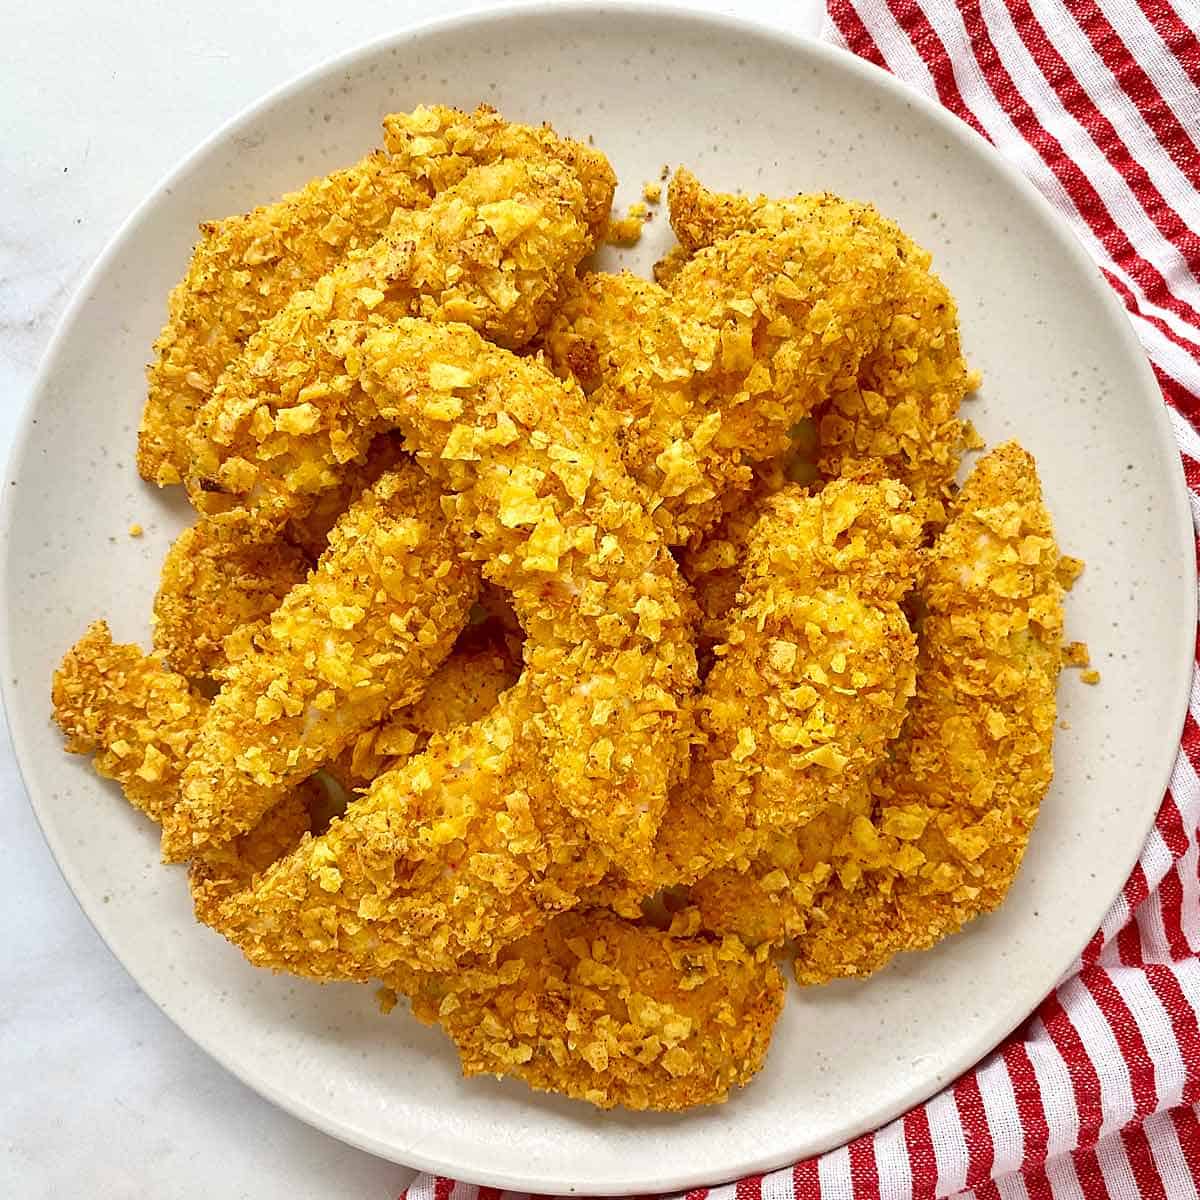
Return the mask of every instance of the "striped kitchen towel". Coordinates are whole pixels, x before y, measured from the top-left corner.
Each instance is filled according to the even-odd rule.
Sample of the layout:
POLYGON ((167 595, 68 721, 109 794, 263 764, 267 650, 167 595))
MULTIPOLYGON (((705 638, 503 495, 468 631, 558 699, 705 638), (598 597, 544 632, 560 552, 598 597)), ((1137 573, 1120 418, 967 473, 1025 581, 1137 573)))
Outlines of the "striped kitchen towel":
MULTIPOLYGON (((939 1095, 883 1128, 820 1157, 771 1174, 688 1194, 687 1200, 867 1200, 935 1197, 1196 1200, 1200 1183, 1200 776, 1200 677, 1194 677, 1190 707, 1171 784, 1138 865, 1076 966, 1029 1020, 986 1060, 939 1095)), ((889 71, 956 114, 1021 169, 1078 234, 1125 307, 1158 378, 1182 453, 1195 521, 1200 525, 1200 11, 1196 0, 1066 0, 830 0, 825 38, 889 71)), ((406 1192, 411 1200, 497 1200, 498 1193, 421 1175, 406 1192)))

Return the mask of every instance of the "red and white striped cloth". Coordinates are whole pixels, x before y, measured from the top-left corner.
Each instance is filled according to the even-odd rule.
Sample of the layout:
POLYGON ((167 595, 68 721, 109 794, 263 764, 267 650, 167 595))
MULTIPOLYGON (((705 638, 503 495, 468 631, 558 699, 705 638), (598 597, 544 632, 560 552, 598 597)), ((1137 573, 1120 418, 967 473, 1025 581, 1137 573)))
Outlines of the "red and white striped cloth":
MULTIPOLYGON (((772 1174, 688 1194, 685 1200, 901 1200, 956 1196, 990 1200, 1197 1199, 1200 1190, 1200 686, 1198 674, 1170 787, 1135 871, 1073 970, 1026 1023, 975 1070, 893 1123, 836 1150, 772 1174)), ((1200 0, 1106 0, 829 0, 826 38, 897 75, 959 116, 1021 168, 1077 233, 1124 304, 1161 385, 1180 446, 1196 524, 1200 527, 1200 26, 1200 0)), ((423 1174, 407 1189, 406 1200, 480 1200, 500 1200, 501 1193, 423 1174)))

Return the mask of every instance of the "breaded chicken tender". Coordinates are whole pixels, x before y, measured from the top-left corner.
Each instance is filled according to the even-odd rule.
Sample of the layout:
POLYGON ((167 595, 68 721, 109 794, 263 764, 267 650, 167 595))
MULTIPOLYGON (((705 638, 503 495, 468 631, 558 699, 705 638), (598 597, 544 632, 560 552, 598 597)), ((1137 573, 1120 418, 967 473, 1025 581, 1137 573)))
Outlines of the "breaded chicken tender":
MULTIPOLYGON (((70 752, 93 754, 96 772, 119 783, 130 803, 158 823, 178 801, 180 780, 209 702, 191 689, 186 679, 166 667, 160 654, 145 655, 136 644, 114 644, 106 623, 97 621, 64 658, 54 680, 54 718, 67 737, 70 752)), ((195 860, 191 872, 198 919, 208 922, 213 905, 232 890, 248 886, 263 868, 294 849, 310 826, 310 810, 321 787, 311 780, 287 796, 254 827, 206 859, 195 860)))
POLYGON ((476 166, 423 210, 402 214, 386 236, 297 295, 253 336, 199 415, 190 441, 189 494, 200 511, 250 510, 258 524, 274 528, 311 507, 317 494, 337 486, 347 464, 362 460, 372 439, 387 428, 362 410, 358 373, 360 340, 372 326, 384 326, 408 314, 469 323, 499 343, 519 347, 535 333, 564 280, 592 247, 579 179, 563 164, 549 157, 476 166))
POLYGON ((155 360, 148 370, 149 389, 138 442, 138 469, 143 478, 161 485, 180 483, 187 464, 186 437, 197 411, 206 401, 219 376, 260 324, 275 314, 296 290, 309 286, 357 246, 374 242, 385 231, 396 209, 419 208, 429 203, 431 189, 388 155, 376 151, 353 166, 315 180, 302 189, 246 214, 200 225, 202 238, 193 253, 187 274, 170 295, 168 321, 155 344, 155 360))
POLYGON ((520 359, 488 345, 466 327, 407 321, 371 335, 363 345, 365 384, 383 417, 401 427, 421 462, 457 499, 445 508, 456 528, 467 533, 466 552, 485 564, 486 578, 509 593, 526 633, 525 668, 546 674, 547 744, 564 803, 605 850, 619 856, 637 854, 651 844, 677 762, 670 748, 674 730, 688 731, 679 704, 697 682, 690 626, 692 607, 677 567, 640 504, 640 496, 615 450, 597 443, 589 409, 579 389, 562 384, 534 361, 520 359))
POLYGON ((385 475, 354 504, 330 534, 329 548, 307 581, 290 592, 251 651, 229 663, 222 689, 208 713, 183 780, 181 803, 164 820, 163 849, 169 862, 190 857, 253 827, 268 809, 396 705, 417 699, 428 677, 447 656, 476 596, 479 578, 473 565, 458 561, 442 516, 439 491, 414 464, 385 475))
POLYGON ((829 807, 799 829, 772 830, 763 838, 761 848, 744 869, 721 868, 702 877, 687 891, 687 899, 696 908, 701 928, 718 936, 734 935, 750 947, 777 946, 808 931, 812 911, 822 897, 836 882, 836 866, 852 854, 852 830, 863 830, 869 824, 873 803, 871 787, 878 768, 868 771, 845 791, 838 805, 829 807))
POLYGON ((751 489, 754 465, 786 453, 792 427, 835 392, 853 384, 864 356, 874 349, 889 323, 902 267, 899 230, 870 210, 830 201, 805 222, 735 234, 698 251, 679 270, 669 291, 633 275, 587 275, 556 311, 542 342, 557 372, 575 375, 596 403, 612 413, 627 469, 642 486, 656 520, 670 544, 684 545, 716 524, 728 507, 728 493, 751 489))
POLYGON ((316 495, 310 508, 289 520, 283 529, 283 538, 303 550, 314 565, 327 548, 329 534, 337 522, 354 501, 383 475, 405 461, 402 438, 390 432, 379 435, 371 442, 362 461, 355 460, 342 466, 339 484, 316 495))
MULTIPOLYGON (((860 475, 871 470, 903 482, 912 491, 917 515, 929 528, 940 529, 964 448, 971 442, 970 431, 957 416, 962 399, 979 384, 978 376, 968 370, 960 350, 956 305, 947 288, 932 271, 930 254, 892 226, 902 262, 893 311, 876 345, 864 358, 856 384, 835 390, 818 412, 821 451, 819 469, 825 479, 860 475)), ((784 200, 715 194, 702 187, 691 173, 682 168, 671 181, 669 197, 672 223, 684 257, 746 230, 768 235, 784 227, 821 222, 826 209, 845 210, 847 202, 825 194, 803 195, 784 200)), ((686 275, 686 258, 678 256, 661 272, 674 289, 686 275)), ((879 220, 870 205, 848 205, 866 220, 879 220)))
POLYGON ((734 505, 718 524, 692 545, 684 548, 678 554, 681 571, 691 587, 700 611, 699 642, 702 654, 710 653, 715 646, 725 640, 727 617, 734 608, 744 575, 746 549, 751 531, 764 513, 771 498, 789 485, 782 460, 776 459, 760 465, 756 470, 755 482, 750 491, 733 495, 734 505))
POLYGON ((915 579, 920 533, 906 488, 892 480, 870 485, 838 480, 814 497, 792 487, 769 499, 748 540, 745 573, 727 632, 699 702, 698 724, 706 737, 664 820, 660 845, 677 881, 689 882, 724 864, 743 869, 772 835, 798 829, 855 794, 901 726, 915 683, 916 643, 900 604, 915 579))
POLYGON ((188 871, 195 914, 198 920, 210 927, 214 924, 219 905, 227 896, 250 887, 258 876, 275 862, 294 850, 313 825, 313 811, 319 811, 325 801, 324 789, 318 780, 310 779, 303 782, 268 811, 254 828, 193 860, 188 871))
POLYGON ((540 931, 504 949, 494 965, 471 966, 449 974, 403 977, 398 986, 411 994, 413 1012, 423 1021, 440 1024, 457 1045, 465 1074, 515 1075, 537 1090, 559 1092, 605 1108, 676 1110, 725 1100, 733 1087, 745 1085, 761 1066, 784 998, 784 983, 774 963, 750 955, 738 941, 676 936, 599 911, 574 911, 555 918, 540 931))
POLYGON ((389 114, 383 121, 385 144, 394 161, 412 177, 426 183, 437 192, 455 185, 472 167, 507 160, 553 159, 566 165, 578 179, 584 192, 582 214, 595 244, 599 244, 610 215, 616 180, 612 167, 602 151, 557 134, 548 123, 537 127, 508 122, 490 106, 482 105, 469 114, 443 105, 420 106, 411 113, 389 114))
POLYGON ((431 675, 419 700, 395 710, 378 725, 365 731, 345 750, 335 766, 336 774, 352 787, 364 786, 412 755, 424 750, 433 734, 443 734, 486 716, 496 705, 501 695, 518 681, 521 663, 511 655, 498 629, 480 633, 478 626, 465 630, 448 659, 431 675))
POLYGON ((921 625, 918 687, 905 728, 872 786, 872 818, 856 820, 830 860, 837 882, 820 901, 796 947, 796 975, 802 984, 871 973, 900 951, 927 948, 1002 901, 1013 880, 1053 772, 1052 745, 1061 654, 1063 590, 1057 570, 1059 554, 1031 455, 1010 441, 979 461, 954 505, 950 521, 931 553, 921 597, 928 612, 921 625))
POLYGON ((54 676, 52 691, 53 717, 66 737, 69 752, 95 755, 93 765, 98 773, 119 783, 130 803, 158 823, 177 801, 179 782, 198 728, 209 702, 192 689, 187 679, 169 668, 161 654, 146 656, 137 645, 113 643, 107 622, 97 621, 65 656, 54 676))
POLYGON ((490 961, 504 945, 542 925, 550 914, 569 907, 605 873, 610 847, 631 863, 648 854, 667 795, 687 755, 690 724, 685 702, 696 683, 688 598, 674 565, 612 450, 593 436, 585 398, 537 364, 489 346, 467 328, 410 320, 371 335, 362 348, 372 398, 457 499, 447 506, 451 521, 494 582, 508 590, 527 633, 524 674, 483 721, 431 740, 425 753, 379 778, 323 836, 307 843, 223 908, 223 930, 257 964, 327 977, 370 978, 397 968, 446 971, 470 954, 490 961))
POLYGON ((224 639, 243 625, 260 623, 272 613, 292 587, 306 579, 310 564, 303 551, 283 541, 259 543, 247 537, 244 530, 218 517, 203 518, 178 537, 165 557, 153 609, 154 645, 174 670, 193 679, 211 675, 225 663, 224 639))

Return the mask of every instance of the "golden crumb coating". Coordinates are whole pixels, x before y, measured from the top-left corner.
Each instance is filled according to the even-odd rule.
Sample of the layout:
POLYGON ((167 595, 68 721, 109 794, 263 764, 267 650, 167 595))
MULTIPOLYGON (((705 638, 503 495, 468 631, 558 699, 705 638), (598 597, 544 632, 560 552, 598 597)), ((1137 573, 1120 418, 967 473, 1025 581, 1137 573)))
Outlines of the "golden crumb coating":
POLYGON ((915 683, 916 644, 900 603, 915 579, 920 533, 906 488, 890 480, 870 485, 838 480, 813 497, 792 486, 768 500, 749 537, 742 586, 699 702, 698 724, 706 739, 696 752, 690 775, 672 798, 660 837, 661 851, 675 867, 674 878, 687 882, 725 864, 744 867, 771 834, 795 830, 855 792, 899 730, 915 683))
POLYGON ((605 873, 610 847, 632 862, 648 854, 668 792, 686 757, 691 726, 686 702, 696 682, 687 591, 612 449, 594 435, 585 398, 532 361, 489 346, 468 328, 410 320, 372 334, 362 347, 372 397, 453 496, 446 511, 493 581, 509 591, 526 632, 524 673, 484 720, 432 738, 425 753, 380 776, 328 831, 267 872, 251 892, 230 899, 223 908, 223 930, 259 965, 333 977, 366 978, 400 967, 448 971, 469 954, 491 959, 506 945, 572 904, 605 873))
POLYGON ((344 464, 340 472, 340 480, 334 487, 315 495, 311 507, 289 519, 283 530, 284 539, 302 549, 314 564, 327 548, 329 533, 352 502, 383 475, 405 460, 402 438, 390 431, 376 437, 369 445, 364 459, 344 464))
POLYGON ((244 891, 222 904, 217 926, 256 965, 313 977, 367 980, 404 968, 451 972, 465 956, 494 957, 501 947, 542 925, 549 914, 569 908, 604 874, 608 861, 565 810, 539 754, 541 703, 528 671, 485 718, 430 739, 425 751, 379 776, 322 835, 306 841, 244 891))
POLYGON ((520 674, 520 660, 513 657, 499 631, 473 625, 463 632, 452 653, 430 677, 419 700, 392 711, 380 724, 361 733, 342 753, 335 768, 337 776, 354 788, 371 783, 379 775, 425 749, 432 734, 443 734, 484 717, 494 708, 501 694, 515 684, 520 674))
MULTIPOLYGON (((971 440, 970 431, 958 417, 961 401, 980 381, 967 367, 961 353, 956 305, 946 286, 931 270, 931 255, 898 230, 893 230, 903 260, 891 315, 875 347, 864 357, 857 382, 835 391, 817 413, 820 435, 820 472, 826 480, 873 471, 900 480, 912 491, 917 516, 930 528, 940 529, 963 451, 971 440)), ((786 226, 820 221, 827 205, 844 206, 846 202, 821 193, 782 200, 711 193, 683 168, 673 178, 669 193, 672 223, 682 244, 661 270, 674 289, 688 255, 748 229, 768 234, 786 226)), ((868 220, 869 205, 851 205, 868 220)))
MULTIPOLYGON (((96 622, 66 656, 54 680, 54 716, 68 739, 68 749, 76 753, 92 753, 96 772, 119 783, 129 801, 157 823, 177 804, 181 777, 209 702, 191 689, 186 679, 166 667, 160 654, 145 655, 136 644, 114 644, 105 622, 96 622)), ((309 808, 321 788, 311 780, 283 798, 257 826, 206 858, 195 860, 191 870, 197 917, 206 922, 215 904, 233 889, 248 886, 257 873, 295 847, 310 826, 309 808)))
POLYGON ((457 528, 470 532, 466 551, 485 564, 486 578, 508 591, 526 634, 525 667, 546 676, 547 751, 565 805, 607 852, 621 857, 643 853, 653 841, 665 796, 679 764, 672 745, 688 727, 680 706, 696 682, 690 599, 673 560, 641 505, 639 491, 623 470, 617 450, 599 441, 588 404, 579 390, 554 378, 540 364, 489 346, 468 328, 409 321, 371 335, 363 345, 365 384, 382 414, 402 428, 419 459, 456 498, 446 506, 457 528))
POLYGON ((204 518, 181 534, 166 555, 153 608, 154 646, 176 672, 194 678, 211 675, 225 663, 224 639, 243 625, 258 623, 270 615, 294 585, 306 579, 310 563, 302 551, 284 541, 257 542, 247 537, 244 530, 218 517, 204 518))
POLYGON ((468 614, 478 588, 476 568, 458 561, 441 512, 439 491, 416 465, 406 464, 384 476, 351 507, 330 534, 329 547, 308 580, 292 590, 248 653, 229 662, 223 686, 206 718, 183 780, 181 804, 164 821, 164 854, 170 861, 191 857, 254 826, 264 812, 394 706, 415 699, 429 676, 448 654, 468 614))
POLYGON ((315 778, 303 782, 268 811, 254 828, 194 859, 190 866, 188 875, 196 918, 206 925, 214 925, 220 903, 229 895, 249 887, 260 874, 275 862, 293 851, 313 825, 312 812, 319 810, 324 801, 324 788, 315 778))
POLYGON ((1053 772, 1052 745, 1062 638, 1062 586, 1057 572, 1058 552, 1032 456, 1010 441, 980 459, 952 509, 951 520, 933 548, 921 594, 927 612, 921 626, 918 687, 904 730, 872 785, 872 817, 857 819, 831 859, 836 881, 812 913, 808 929, 796 942, 796 974, 802 984, 871 973, 900 951, 926 948, 1002 901, 1014 877, 1053 772))
POLYGON ((652 276, 655 282, 665 289, 670 290, 680 270, 691 256, 691 251, 682 245, 675 245, 662 258, 655 262, 652 268, 652 276))
POLYGON ((579 181, 564 164, 550 158, 500 162, 474 168, 423 210, 401 214, 386 236, 298 294, 254 335, 199 414, 190 440, 189 493, 200 511, 251 510, 257 522, 273 526, 308 510, 317 495, 337 485, 347 464, 362 460, 372 439, 388 427, 364 408, 357 378, 362 337, 374 326, 385 326, 408 313, 469 323, 500 343, 515 346, 527 341, 547 314, 563 279, 592 247, 579 181))
POLYGON ((700 611, 699 642, 702 654, 710 654, 717 644, 725 640, 725 619, 734 608, 744 574, 746 548, 750 534, 764 512, 769 499, 787 486, 789 481, 781 460, 775 459, 759 465, 755 472, 755 481, 750 490, 730 497, 735 503, 718 523, 702 537, 678 553, 681 571, 692 589, 700 611))
POLYGON ((889 320, 902 264, 898 230, 869 209, 829 201, 806 222, 737 233, 698 251, 678 270, 669 293, 655 283, 627 274, 586 276, 561 304, 542 339, 556 372, 575 375, 597 404, 612 412, 627 469, 641 485, 668 542, 682 546, 717 523, 727 508, 727 493, 751 489, 754 465, 786 453, 792 427, 836 391, 853 384, 864 356, 876 346, 889 320))
POLYGON ((677 936, 597 910, 563 913, 537 932, 504 949, 494 965, 471 966, 449 974, 402 977, 398 989, 410 993, 413 1011, 421 1020, 442 1025, 458 1047, 465 1075, 514 1075, 538 1090, 561 1093, 599 1106, 669 1111, 722 1102, 734 1087, 745 1085, 761 1066, 784 998, 784 982, 775 964, 749 954, 737 940, 677 936))
POLYGON ((168 668, 161 654, 146 656, 136 644, 114 644, 107 623, 97 620, 67 654, 55 674, 52 689, 53 717, 66 737, 69 752, 93 755, 96 772, 119 783, 130 803, 157 822, 176 802, 181 777, 198 727, 209 702, 192 689, 187 679, 168 668))
POLYGON ((185 277, 170 294, 168 321, 155 344, 155 360, 148 369, 148 393, 138 443, 138 468, 143 478, 161 485, 180 483, 187 461, 185 438, 197 411, 204 404, 221 373, 260 324, 276 313, 296 290, 309 286, 357 246, 373 243, 387 227, 396 209, 422 207, 429 202, 430 189, 390 156, 376 152, 352 166, 311 182, 304 188, 246 214, 204 224, 185 277))
POLYGON ((688 901, 696 907, 701 927, 712 934, 736 936, 751 948, 766 945, 775 947, 806 932, 814 906, 834 883, 837 866, 853 855, 853 834, 869 826, 873 802, 870 788, 879 767, 874 767, 846 788, 840 804, 827 808, 799 829, 771 830, 762 839, 756 856, 740 868, 724 867, 706 874, 688 889, 688 901))
POLYGON ((595 148, 558 135, 550 125, 529 126, 508 122, 490 106, 482 105, 469 114, 448 106, 420 106, 411 113, 389 114, 383 121, 385 144, 392 157, 411 177, 425 181, 438 192, 454 185, 471 167, 508 159, 538 159, 549 157, 568 166, 583 188, 583 215, 594 242, 598 242, 608 221, 616 183, 615 174, 605 155, 595 148))

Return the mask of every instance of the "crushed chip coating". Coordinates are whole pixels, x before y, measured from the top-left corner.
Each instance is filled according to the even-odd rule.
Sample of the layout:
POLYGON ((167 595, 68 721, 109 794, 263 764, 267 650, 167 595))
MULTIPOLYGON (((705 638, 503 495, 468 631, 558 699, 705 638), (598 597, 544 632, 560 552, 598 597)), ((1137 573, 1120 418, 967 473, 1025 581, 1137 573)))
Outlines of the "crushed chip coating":
POLYGON ((311 507, 289 519, 283 530, 284 539, 303 550, 314 564, 327 548, 329 533, 352 503, 384 474, 405 461, 402 439, 389 431, 376 437, 370 444, 362 461, 355 460, 343 465, 339 471, 340 481, 330 489, 322 491, 313 498, 311 507))
POLYGON ((199 723, 209 704, 182 676, 170 670, 161 655, 146 656, 135 644, 114 644, 107 623, 98 620, 65 656, 54 676, 52 691, 53 717, 67 738, 67 749, 74 754, 93 754, 96 772, 119 783, 130 803, 157 822, 175 803, 181 776, 199 723))
POLYGON ((511 159, 519 160, 549 158, 566 165, 578 179, 583 189, 582 214, 594 243, 599 242, 609 215, 617 180, 605 154, 578 141, 562 137, 548 124, 535 127, 508 122, 490 106, 482 105, 470 114, 443 105, 420 106, 411 113, 390 114, 383 121, 386 148, 407 172, 441 192, 459 181, 471 167, 511 159))
POLYGON ((211 927, 215 924, 220 903, 228 896, 251 886, 256 878, 276 861, 293 851, 313 826, 312 814, 324 803, 323 788, 315 778, 303 782, 268 811, 254 828, 194 859, 188 870, 195 914, 198 920, 211 927))
POLYGON ((594 436, 584 396, 531 361, 488 346, 466 327, 407 320, 371 335, 362 346, 371 395, 451 493, 446 510, 471 554, 486 560, 488 577, 510 592, 527 634, 524 674, 484 720, 432 740, 424 753, 380 777, 329 831, 268 872, 252 892, 226 903, 224 930, 256 963, 362 979, 402 964, 420 970, 449 970, 467 954, 491 958, 506 944, 542 925, 549 914, 570 906, 607 868, 606 846, 634 857, 649 853, 668 790, 684 764, 691 726, 684 704, 696 681, 686 589, 613 452, 594 436))
POLYGON ((302 551, 285 542, 256 542, 245 537, 245 531, 219 518, 203 518, 179 536, 165 557, 153 609, 154 646, 177 672, 192 678, 214 675, 226 662, 224 639, 242 626, 261 622, 272 613, 292 587, 306 579, 310 563, 302 551))
POLYGON ((200 225, 202 237, 193 252, 187 274, 170 295, 168 321, 155 344, 155 360, 148 370, 149 389, 138 442, 138 468, 143 478, 161 485, 180 483, 187 464, 186 437, 196 413, 205 402, 222 372, 259 325, 275 314, 294 293, 326 273, 355 246, 373 242, 386 229, 396 210, 425 206, 431 190, 413 179, 399 161, 377 151, 353 166, 315 180, 302 189, 244 215, 200 225))
POLYGON ((900 603, 915 580, 920 532, 907 490, 893 480, 870 485, 838 480, 813 497, 792 486, 769 500, 749 537, 743 581, 715 664, 705 683, 697 719, 706 740, 697 750, 690 775, 672 799, 660 838, 661 851, 676 868, 668 877, 688 882, 726 863, 743 868, 771 835, 793 831, 858 791, 900 726, 915 685, 916 644, 900 603))
POLYGON ((774 963, 751 955, 737 940, 677 936, 600 911, 575 911, 555 918, 544 929, 504 949, 494 965, 469 966, 448 975, 406 976, 396 987, 410 994, 413 1011, 421 1020, 442 1025, 458 1047, 465 1075, 516 1075, 535 1089, 562 1093, 600 1106, 671 1111, 724 1101, 733 1087, 745 1085, 761 1066, 784 998, 784 983, 774 963))
POLYGON ((790 429, 836 391, 853 383, 864 356, 875 348, 889 323, 903 269, 903 235, 872 209, 826 198, 807 221, 737 233, 700 250, 679 267, 670 290, 630 274, 585 276, 556 312, 541 341, 557 373, 576 377, 595 402, 611 412, 628 471, 642 486, 656 520, 670 544, 683 545, 717 524, 728 505, 728 493, 751 489, 755 465, 788 451, 790 429))
POLYGON ((1061 659, 1063 589, 1057 575, 1058 551, 1031 455, 1010 441, 981 459, 962 489, 947 526, 931 552, 921 595, 927 611, 921 627, 917 690, 904 731, 873 781, 871 817, 855 821, 833 854, 831 887, 813 909, 807 931, 796 941, 796 975, 802 984, 871 973, 900 951, 926 948, 1002 901, 1016 873, 1053 771, 1051 750, 1056 713, 1055 690, 1061 659))
MULTIPOLYGON (((969 432, 956 414, 965 395, 979 386, 979 378, 968 371, 960 350, 956 305, 947 288, 930 269, 930 254, 893 227, 902 261, 891 310, 874 346, 864 356, 857 377, 834 390, 817 412, 821 449, 819 469, 827 480, 875 471, 901 481, 912 491, 918 517, 930 528, 940 528, 969 432)), ((781 201, 711 193, 683 168, 672 179, 669 196, 671 217, 685 255, 746 230, 764 233, 817 220, 832 198, 818 194, 781 201)), ((661 271, 677 289, 682 268, 669 262, 661 271)))
POLYGON ((317 495, 337 486, 348 463, 362 461, 373 438, 388 427, 363 410, 358 376, 361 340, 372 327, 385 326, 408 313, 469 323, 500 343, 515 346, 527 341, 544 319, 564 277, 592 247, 579 180, 557 159, 505 161, 474 168, 423 210, 401 213, 386 236, 297 294, 251 338, 198 415, 189 443, 188 493, 200 511, 250 510, 256 523, 273 527, 310 509, 317 495))
MULTIPOLYGON (((105 622, 96 622, 65 657, 54 681, 54 718, 68 738, 67 746, 73 753, 93 753, 96 772, 119 783, 130 803, 158 823, 178 801, 180 779, 209 702, 191 689, 186 679, 166 667, 160 654, 146 655, 135 644, 114 644, 105 622)), ((193 862, 191 874, 197 919, 208 922, 216 902, 234 890, 248 886, 261 870, 294 848, 311 825, 309 811, 318 785, 308 782, 287 796, 254 828, 211 855, 193 862)))
POLYGON ((228 664, 223 687, 207 716, 183 781, 182 803, 164 820, 163 853, 170 861, 188 857, 253 827, 270 807, 396 705, 416 698, 429 675, 444 660, 465 620, 478 588, 476 569, 457 560, 441 511, 439 492, 416 466, 409 464, 385 475, 349 509, 330 535, 330 546, 307 581, 291 590, 248 652, 228 664))
POLYGON ((467 627, 448 659, 431 675, 421 697, 411 704, 396 708, 378 725, 361 733, 343 752, 333 770, 350 790, 371 783, 377 776, 424 750, 433 734, 444 734, 482 718, 494 708, 502 694, 518 681, 521 662, 511 654, 499 630, 485 626, 467 627))

